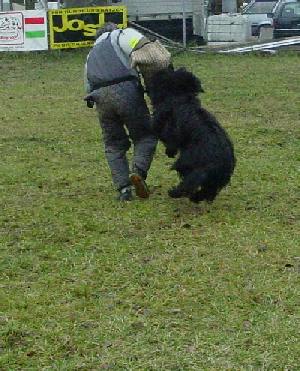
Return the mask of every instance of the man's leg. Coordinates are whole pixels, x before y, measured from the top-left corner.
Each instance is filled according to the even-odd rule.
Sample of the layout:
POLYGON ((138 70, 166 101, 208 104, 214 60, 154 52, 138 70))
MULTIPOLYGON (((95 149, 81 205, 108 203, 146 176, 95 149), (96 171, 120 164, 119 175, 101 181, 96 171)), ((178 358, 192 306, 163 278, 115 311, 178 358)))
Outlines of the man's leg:
POLYGON ((150 135, 141 138, 135 141, 134 142, 134 153, 132 167, 132 172, 138 172, 145 180, 146 178, 151 165, 156 148, 157 143, 157 139, 150 135))
POLYGON ((120 191, 130 186, 129 169, 126 153, 130 147, 130 143, 126 132, 119 117, 116 115, 103 114, 99 115, 99 119, 102 130, 104 144, 105 146, 105 153, 108 164, 111 171, 112 179, 116 189, 120 191))
POLYGON ((135 188, 136 195, 141 198, 147 198, 151 195, 148 187, 145 181, 147 177, 148 171, 152 162, 153 156, 155 152, 157 140, 150 137, 145 137, 135 142, 134 151, 134 155, 132 169, 132 173, 130 177, 132 183, 135 188))
POLYGON ((148 171, 151 165, 156 148, 157 143, 157 139, 152 133, 150 127, 150 115, 144 99, 136 106, 136 108, 133 116, 129 114, 126 118, 126 125, 128 129, 131 140, 132 139, 134 146, 134 150, 132 164, 132 173, 131 180, 136 190, 136 194, 143 199, 149 197, 149 191, 145 181, 147 177, 148 171))

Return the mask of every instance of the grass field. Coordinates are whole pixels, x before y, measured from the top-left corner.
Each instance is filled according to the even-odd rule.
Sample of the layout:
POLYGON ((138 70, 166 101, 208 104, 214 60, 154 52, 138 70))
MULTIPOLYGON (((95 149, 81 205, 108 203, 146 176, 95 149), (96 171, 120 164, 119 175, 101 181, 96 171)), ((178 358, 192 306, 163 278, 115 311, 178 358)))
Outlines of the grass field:
POLYGON ((159 146, 149 177, 152 194, 150 200, 121 204, 117 202, 106 162, 95 111, 87 109, 83 103, 82 70, 87 50, 58 53, 23 54, 15 55, 0 53, 1 110, 0 221, 0 370, 300 370, 300 285, 299 196, 299 111, 300 93, 299 54, 284 54, 268 57, 257 56, 179 55, 173 58, 176 66, 186 65, 201 78, 205 92, 202 105, 214 112, 232 137, 236 149, 237 167, 230 186, 221 193, 213 205, 202 204, 194 205, 185 200, 171 200, 166 193, 168 188, 176 182, 176 175, 167 170, 172 161, 163 156, 163 147, 159 146))

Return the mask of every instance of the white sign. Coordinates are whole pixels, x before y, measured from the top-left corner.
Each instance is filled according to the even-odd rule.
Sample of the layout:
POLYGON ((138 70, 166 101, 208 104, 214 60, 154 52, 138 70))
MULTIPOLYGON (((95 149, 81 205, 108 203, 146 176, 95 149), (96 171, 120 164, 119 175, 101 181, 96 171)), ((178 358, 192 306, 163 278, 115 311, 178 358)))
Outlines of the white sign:
POLYGON ((48 50, 47 23, 47 16, 45 11, 31 10, 26 11, 0 12, 0 51, 21 51, 44 50, 48 50))

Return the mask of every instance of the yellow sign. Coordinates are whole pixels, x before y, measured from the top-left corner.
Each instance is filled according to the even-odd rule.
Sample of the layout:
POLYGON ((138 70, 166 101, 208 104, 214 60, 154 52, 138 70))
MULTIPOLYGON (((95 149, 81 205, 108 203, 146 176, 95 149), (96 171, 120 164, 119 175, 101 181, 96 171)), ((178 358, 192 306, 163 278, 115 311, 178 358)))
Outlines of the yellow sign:
POLYGON ((112 22, 118 25, 119 28, 123 28, 127 27, 127 8, 124 6, 107 6, 103 7, 81 8, 75 8, 55 10, 51 10, 48 12, 49 16, 50 48, 54 49, 86 47, 93 45, 97 29, 107 22, 112 22))

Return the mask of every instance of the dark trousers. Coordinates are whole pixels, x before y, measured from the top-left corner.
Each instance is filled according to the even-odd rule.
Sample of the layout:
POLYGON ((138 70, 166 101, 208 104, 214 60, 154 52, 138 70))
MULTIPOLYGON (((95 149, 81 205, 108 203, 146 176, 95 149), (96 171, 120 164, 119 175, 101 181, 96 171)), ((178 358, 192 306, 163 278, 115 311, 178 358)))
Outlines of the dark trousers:
POLYGON ((129 177, 130 170, 126 154, 132 142, 134 148, 132 162, 131 171, 140 173, 145 179, 151 164, 157 143, 157 140, 151 131, 150 116, 143 94, 139 86, 136 82, 131 81, 99 89, 99 97, 97 97, 97 110, 99 114, 99 120, 101 125, 106 157, 111 171, 113 181, 116 188, 120 189, 130 184, 129 177))

